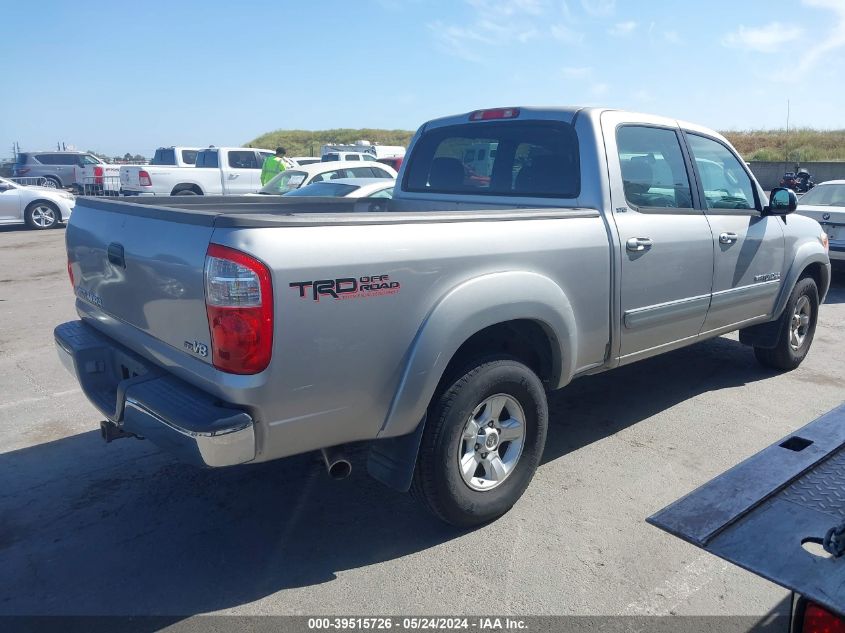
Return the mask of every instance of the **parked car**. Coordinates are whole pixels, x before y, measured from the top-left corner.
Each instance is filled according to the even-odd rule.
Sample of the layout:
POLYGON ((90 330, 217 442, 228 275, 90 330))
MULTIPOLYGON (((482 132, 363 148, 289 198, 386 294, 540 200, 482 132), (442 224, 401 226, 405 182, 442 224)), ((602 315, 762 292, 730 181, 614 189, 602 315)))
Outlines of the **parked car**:
POLYGON ((25 223, 28 227, 38 230, 52 228, 69 219, 75 204, 75 198, 71 193, 51 187, 24 186, 0 177, 0 224, 6 224, 25 223))
POLYGON ((155 166, 167 165, 181 167, 193 167, 196 162, 197 155, 201 148, 193 147, 183 147, 171 146, 169 147, 161 147, 156 150, 149 164, 155 166))
POLYGON ((363 165, 359 162, 347 162, 322 162, 293 169, 289 169, 278 174, 259 190, 258 194, 269 195, 280 195, 312 183, 333 180, 341 178, 396 178, 396 171, 385 165, 363 165))
POLYGON ((120 191, 125 195, 149 195, 158 196, 181 195, 224 195, 243 194, 257 191, 261 187, 260 174, 264 159, 274 153, 272 150, 234 147, 206 148, 198 151, 194 168, 182 168, 174 165, 166 166, 151 165, 141 166, 121 166, 120 171, 120 191))
POLYGON ((375 162, 377 157, 373 154, 362 152, 336 151, 331 151, 322 155, 321 160, 323 162, 340 161, 370 161, 375 162))
POLYGON ((321 157, 289 157, 289 160, 296 166, 303 166, 317 163, 321 162, 321 157))
POLYGON ((400 168, 404 158, 404 155, 399 157, 385 158, 380 158, 376 161, 386 165, 387 165, 398 172, 399 168, 400 168))
POLYGON ((442 520, 461 526, 482 524, 503 514, 522 496, 540 462, 548 429, 547 391, 562 388, 578 377, 608 370, 736 330, 761 363, 781 371, 797 368, 811 349, 820 306, 830 286, 830 266, 822 230, 816 221, 795 214, 795 193, 775 188, 770 200, 726 139, 707 128, 662 117, 593 108, 501 108, 444 117, 424 124, 416 134, 392 198, 374 214, 367 200, 253 196, 215 202, 80 200, 67 231, 68 265, 80 319, 61 325, 54 331, 59 355, 106 420, 100 428, 106 440, 140 435, 194 463, 215 467, 266 461, 319 449, 332 477, 350 473, 346 444, 367 442, 369 474, 400 491, 413 488, 425 505, 442 520), (497 142, 497 153, 488 182, 467 179, 462 150, 482 142, 497 142), (711 173, 698 170, 698 158, 719 164, 732 188, 717 198, 711 173))
POLYGON ((42 186, 57 188, 68 188, 76 184, 80 185, 84 182, 81 170, 86 167, 100 166, 104 168, 107 164, 99 158, 89 153, 73 151, 51 151, 47 152, 20 152, 17 156, 17 160, 13 169, 13 178, 43 178, 42 186))
POLYGON ((377 198, 391 198, 395 182, 394 178, 339 178, 333 180, 314 182, 308 185, 286 192, 283 196, 294 197, 337 197, 360 198, 368 197, 377 198))
POLYGON ((845 262, 845 180, 834 180, 818 184, 800 198, 797 213, 812 218, 820 223, 829 240, 830 260, 845 262))

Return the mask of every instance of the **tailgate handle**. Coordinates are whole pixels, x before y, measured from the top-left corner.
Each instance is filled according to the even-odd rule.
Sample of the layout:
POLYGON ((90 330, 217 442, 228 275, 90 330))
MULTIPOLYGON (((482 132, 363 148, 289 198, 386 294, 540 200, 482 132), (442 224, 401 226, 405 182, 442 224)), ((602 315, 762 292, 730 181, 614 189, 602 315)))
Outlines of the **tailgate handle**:
POLYGON ((124 247, 118 243, 110 243, 107 249, 108 257, 109 262, 117 267, 124 268, 126 267, 124 255, 124 247))

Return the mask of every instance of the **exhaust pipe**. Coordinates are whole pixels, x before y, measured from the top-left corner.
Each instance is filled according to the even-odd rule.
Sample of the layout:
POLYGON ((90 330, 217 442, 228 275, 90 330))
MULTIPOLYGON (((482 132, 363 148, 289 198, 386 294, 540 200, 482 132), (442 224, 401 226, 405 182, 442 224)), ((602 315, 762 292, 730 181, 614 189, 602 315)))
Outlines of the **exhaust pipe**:
POLYGON ((341 446, 335 446, 321 449, 321 454, 329 476, 335 480, 339 480, 344 479, 350 475, 352 470, 351 462, 347 458, 341 446))
POLYGON ((117 425, 115 423, 108 420, 100 421, 101 438, 107 443, 119 439, 134 437, 138 437, 136 434, 124 431, 117 425))

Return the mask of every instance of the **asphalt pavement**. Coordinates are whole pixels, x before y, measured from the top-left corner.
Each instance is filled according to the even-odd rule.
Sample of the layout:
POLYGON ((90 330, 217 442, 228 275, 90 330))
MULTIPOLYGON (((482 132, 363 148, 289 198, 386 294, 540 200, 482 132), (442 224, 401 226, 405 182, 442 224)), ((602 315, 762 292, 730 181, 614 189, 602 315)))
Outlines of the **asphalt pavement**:
POLYGON ((577 382, 551 396, 549 438, 542 465, 523 499, 504 518, 478 530, 460 531, 437 522, 412 500, 367 478, 358 453, 352 477, 339 483, 329 480, 314 455, 224 470, 200 470, 177 462, 148 442, 130 439, 104 445, 97 430, 100 417, 59 363, 53 347, 52 328, 75 317, 63 246, 64 229, 42 232, 0 227, 0 615, 164 615, 177 621, 199 614, 593 614, 725 614, 764 617, 788 610, 787 591, 709 555, 645 523, 645 517, 845 400, 845 275, 839 273, 821 314, 813 348, 800 369, 783 375, 761 367, 734 334, 577 382))

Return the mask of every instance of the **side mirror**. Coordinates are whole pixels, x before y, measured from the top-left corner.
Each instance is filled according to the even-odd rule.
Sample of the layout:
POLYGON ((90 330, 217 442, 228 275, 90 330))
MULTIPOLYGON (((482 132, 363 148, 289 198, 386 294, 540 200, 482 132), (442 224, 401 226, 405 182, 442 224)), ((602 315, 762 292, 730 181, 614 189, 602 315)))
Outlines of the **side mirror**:
POLYGON ((789 188, 779 187, 772 190, 770 196, 770 202, 768 206, 764 207, 763 211, 764 215, 785 215, 793 213, 797 208, 797 198, 794 192, 789 188))

